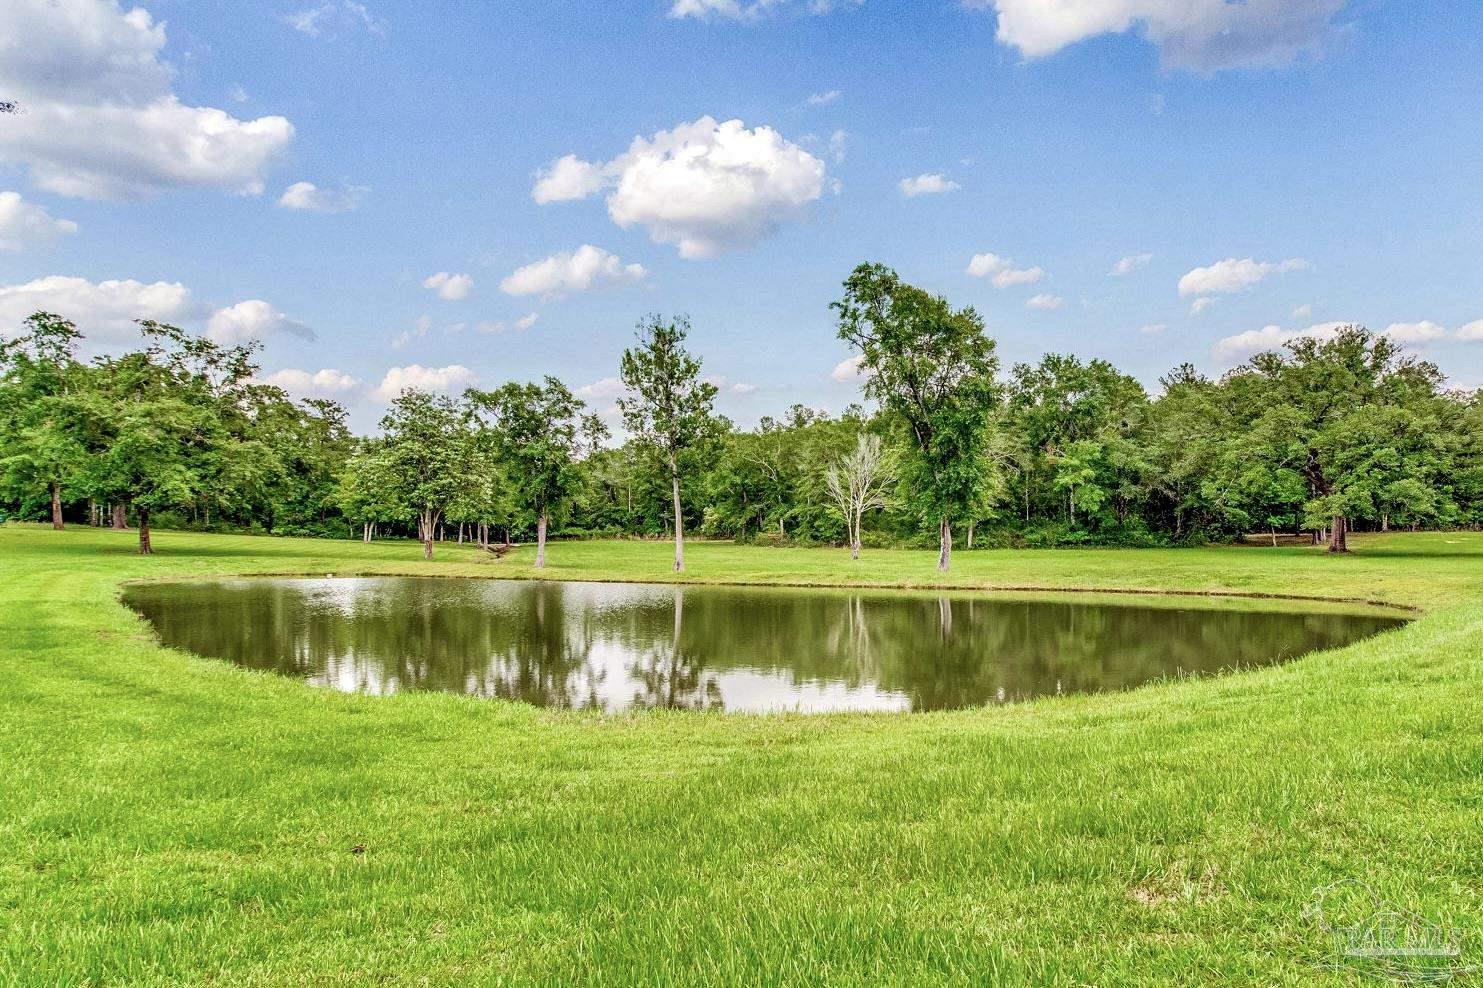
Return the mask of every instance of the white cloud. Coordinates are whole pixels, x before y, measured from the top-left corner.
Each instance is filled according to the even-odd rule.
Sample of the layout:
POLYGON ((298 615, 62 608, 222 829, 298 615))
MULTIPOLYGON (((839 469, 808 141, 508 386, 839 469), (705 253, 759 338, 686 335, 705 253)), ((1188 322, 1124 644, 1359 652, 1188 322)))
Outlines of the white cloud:
POLYGON ((830 376, 833 381, 841 383, 850 383, 861 379, 865 376, 863 355, 855 355, 838 363, 831 372, 830 376))
POLYGON ((134 320, 147 319, 173 323, 193 321, 202 317, 206 309, 194 302, 188 289, 178 282, 143 283, 135 280, 111 280, 95 283, 79 277, 53 275, 14 285, 0 285, 0 331, 15 327, 37 310, 52 312, 73 321, 86 336, 98 342, 118 342, 138 338, 134 320))
POLYGON ((519 332, 527 331, 535 325, 539 318, 537 313, 531 313, 508 324, 502 321, 486 321, 476 324, 475 328, 480 332, 487 334, 497 334, 512 330, 519 332))
POLYGON ((964 7, 996 10, 998 16, 997 39, 1031 58, 1050 55, 1065 47, 1098 35, 1122 33, 1136 28, 1159 49, 1164 66, 1206 72, 1241 66, 1281 66, 1302 55, 1319 49, 1332 30, 1332 21, 1347 0, 1174 0, 963 0, 964 7))
POLYGON ((350 211, 359 207, 370 187, 346 185, 339 189, 323 189, 308 181, 300 181, 288 186, 277 201, 281 208, 327 213, 338 213, 350 211))
MULTIPOLYGON (((669 16, 676 19, 691 18, 701 19, 718 18, 736 20, 753 20, 765 14, 788 5, 789 0, 670 0, 669 16)), ((865 0, 808 0, 804 7, 810 14, 821 15, 842 7, 860 6, 865 0)))
POLYGON ((17 251, 31 247, 48 246, 57 242, 61 237, 75 233, 78 228, 76 223, 70 220, 53 218, 43 207, 24 201, 20 194, 12 191, 0 192, 0 251, 17 251))
POLYGON ((603 189, 609 183, 602 166, 583 161, 573 154, 569 154, 553 162, 551 166, 537 173, 537 181, 532 192, 533 201, 540 204, 584 199, 603 189))
POLYGON ((1204 267, 1195 268, 1184 275, 1178 283, 1178 292, 1181 297, 1236 293, 1259 283, 1274 273, 1279 274, 1308 269, 1311 265, 1305 259, 1293 258, 1277 262, 1260 262, 1251 258, 1241 259, 1229 258, 1204 267))
POLYGON ((1045 311, 1050 311, 1058 309, 1063 305, 1063 298, 1049 293, 1042 293, 1034 296, 1025 303, 1028 308, 1045 311))
POLYGON ((844 162, 847 154, 850 139, 850 135, 844 129, 838 129, 831 134, 828 144, 829 154, 834 163, 839 164, 844 162))
POLYGON ((171 90, 171 68, 159 57, 166 40, 164 28, 142 8, 122 9, 115 0, 10 0, 0 23, 0 92, 23 103, 27 113, 8 118, 0 133, 0 163, 27 167, 37 186, 62 195, 95 199, 132 199, 170 188, 211 188, 246 194, 260 194, 268 166, 290 143, 294 127, 280 115, 242 121, 217 108, 185 106, 171 90))
POLYGON ((211 315, 206 326, 206 335, 218 344, 237 345, 251 341, 262 340, 273 335, 284 333, 306 339, 314 339, 314 332, 302 324, 290 319, 263 300, 246 300, 218 310, 211 315))
POLYGON ((1477 320, 1461 327, 1457 330, 1456 337, 1457 339, 1470 342, 1483 342, 1483 320, 1477 320))
POLYGON ((1126 276, 1147 267, 1154 257, 1153 253, 1143 253, 1123 257, 1114 265, 1110 272, 1110 276, 1119 277, 1126 276))
POLYGON ((757 387, 752 384, 740 382, 732 382, 726 377, 722 375, 714 375, 704 378, 705 382, 714 386, 720 391, 738 395, 746 395, 756 391, 757 387))
POLYGON ((303 34, 317 38, 329 31, 363 28, 374 34, 384 34, 384 25, 374 17, 366 6, 354 0, 330 0, 324 3, 288 14, 284 19, 287 24, 303 34))
POLYGON ((432 320, 429 315, 423 314, 416 321, 413 329, 404 331, 391 341, 392 349, 401 349, 414 340, 426 337, 432 326, 432 320))
POLYGON ((833 103, 840 99, 843 94, 839 89, 832 90, 811 94, 806 101, 809 105, 816 106, 825 105, 833 103))
POLYGON ((1216 304, 1217 298, 1207 296, 1195 299, 1191 306, 1191 314, 1198 315, 1203 313, 1216 304))
POLYGON ((1291 340, 1301 337, 1309 337, 1317 339, 1329 339, 1337 335, 1338 330, 1348 324, 1339 321, 1314 325, 1302 330, 1288 330, 1276 325, 1269 325, 1259 330, 1252 330, 1220 339, 1213 347, 1213 356, 1222 362, 1233 363, 1258 353, 1277 349, 1291 340))
POLYGON ((451 274, 447 272, 438 272, 427 277, 421 284, 424 288, 435 292, 439 298, 449 301, 459 301, 467 298, 472 290, 474 283, 472 277, 467 274, 451 274))
POLYGON ((272 373, 263 379, 262 383, 279 388, 297 397, 332 397, 344 395, 357 389, 360 383, 357 379, 337 369, 327 368, 312 372, 300 369, 288 368, 272 373))
POLYGON ((959 184, 938 173, 925 173, 918 176, 900 179, 898 186, 902 194, 908 198, 914 198, 926 195, 943 194, 955 191, 961 188, 959 184))
POLYGON ((1399 342, 1417 344, 1421 344, 1445 338, 1449 335, 1447 329, 1434 322, 1424 320, 1419 322, 1405 323, 1392 323, 1383 330, 1383 334, 1399 342))
POLYGON ((720 123, 708 116, 646 138, 636 137, 625 154, 604 163, 590 163, 568 154, 540 173, 531 195, 539 203, 585 198, 602 189, 612 189, 605 202, 611 219, 621 227, 645 226, 654 242, 676 245, 682 258, 710 257, 759 242, 820 197, 825 189, 826 164, 766 125, 749 130, 739 119, 720 123))
POLYGON ((1015 268, 1011 259, 992 253, 983 253, 973 255, 966 270, 969 275, 980 278, 991 277, 994 287, 1002 289, 1019 285, 1034 284, 1044 279, 1046 272, 1038 266, 1027 268, 1015 268))
POLYGON ((393 367, 388 370, 374 393, 383 401, 392 401, 405 390, 412 389, 442 394, 453 394, 471 386, 476 380, 475 372, 462 365, 451 365, 439 368, 427 367, 417 364, 404 367, 393 367))
POLYGON ((517 269, 502 281, 501 290, 512 296, 538 295, 548 298, 587 291, 605 286, 636 282, 643 279, 648 272, 639 264, 624 264, 619 257, 603 249, 587 244, 570 253, 562 252, 517 269))
POLYGON ((585 399, 613 399, 624 395, 627 389, 619 377, 605 377, 593 383, 580 387, 575 391, 576 395, 585 399))
POLYGON ((1303 304, 1294 308, 1292 315, 1292 319, 1301 320, 1311 318, 1313 309, 1312 304, 1303 304))

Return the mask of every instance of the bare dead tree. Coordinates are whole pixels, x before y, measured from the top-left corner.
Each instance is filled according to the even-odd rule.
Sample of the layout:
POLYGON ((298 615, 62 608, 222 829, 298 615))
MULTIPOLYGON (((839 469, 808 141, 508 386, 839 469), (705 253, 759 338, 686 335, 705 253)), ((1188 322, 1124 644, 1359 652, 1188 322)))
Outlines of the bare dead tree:
POLYGON ((894 470, 889 454, 884 450, 879 436, 866 434, 859 436, 854 450, 826 468, 824 475, 825 486, 835 508, 846 523, 849 533, 852 558, 858 560, 861 547, 861 523, 865 511, 886 507, 894 470))

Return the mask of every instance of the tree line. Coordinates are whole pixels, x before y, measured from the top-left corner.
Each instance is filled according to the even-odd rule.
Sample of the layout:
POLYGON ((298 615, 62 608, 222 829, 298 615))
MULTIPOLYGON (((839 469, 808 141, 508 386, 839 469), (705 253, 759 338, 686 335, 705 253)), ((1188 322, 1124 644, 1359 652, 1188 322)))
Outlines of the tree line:
POLYGON ((1352 530, 1475 526, 1483 521, 1483 398, 1446 389, 1439 369, 1356 325, 1322 338, 1298 338, 1213 380, 1184 363, 1162 378, 1156 396, 1106 361, 1056 354, 1004 371, 979 314, 907 283, 885 266, 866 264, 852 271, 833 307, 839 336, 856 353, 870 410, 855 404, 836 416, 799 405, 743 431, 713 410, 717 391, 688 347, 685 318, 647 317, 620 361, 622 442, 614 444, 604 421, 554 376, 448 397, 411 389, 392 400, 376 436, 353 436, 343 407, 328 400, 298 400, 257 380, 257 345, 226 347, 163 323, 140 321, 144 345, 124 355, 79 359, 79 329, 59 316, 38 311, 0 349, 0 514, 138 528, 140 552, 149 553, 151 525, 344 537, 417 537, 431 559, 440 540, 470 541, 497 553, 516 541, 535 541, 537 566, 545 565, 547 536, 648 536, 674 539, 674 569, 683 570, 685 532, 746 541, 849 545, 934 545, 946 571, 955 545, 1155 545, 1230 539, 1243 534, 1299 536, 1343 553, 1352 530))

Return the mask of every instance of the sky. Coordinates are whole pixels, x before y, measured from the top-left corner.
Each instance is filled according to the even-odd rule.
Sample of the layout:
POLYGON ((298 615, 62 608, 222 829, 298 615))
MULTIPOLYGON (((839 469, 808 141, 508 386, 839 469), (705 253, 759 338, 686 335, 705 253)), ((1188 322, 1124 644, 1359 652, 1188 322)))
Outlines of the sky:
POLYGON ((870 260, 983 315, 1006 367, 1053 351, 1106 358, 1156 391, 1159 376, 1185 360, 1214 375, 1290 338, 1354 321, 1404 341, 1465 389, 1483 386, 1483 4, 1465 0, 496 0, 478 2, 144 0, 7 0, 0 22, 0 97, 20 110, 0 115, 0 336, 38 308, 73 318, 98 350, 128 345, 136 317, 175 322, 226 343, 262 341, 262 378, 298 395, 339 399, 366 431, 403 386, 448 391, 552 374, 611 415, 619 356, 645 314, 689 315, 692 347, 721 389, 718 408, 744 427, 797 403, 838 412, 861 393, 828 307, 852 267, 870 260))

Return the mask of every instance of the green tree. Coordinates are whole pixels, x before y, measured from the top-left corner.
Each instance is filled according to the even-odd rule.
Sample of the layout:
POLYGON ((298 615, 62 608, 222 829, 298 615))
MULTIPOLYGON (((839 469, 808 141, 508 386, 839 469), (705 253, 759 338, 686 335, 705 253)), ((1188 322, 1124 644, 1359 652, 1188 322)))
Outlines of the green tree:
POLYGON ((492 391, 469 391, 466 397, 473 409, 491 428, 495 455, 507 468, 510 481, 523 505, 535 516, 537 529, 536 568, 544 568, 548 526, 553 515, 563 518, 581 488, 583 478, 577 464, 586 450, 596 445, 607 432, 598 419, 584 415, 585 407, 558 379, 547 376, 542 384, 510 382, 492 391))
POLYGON ((843 297, 831 305, 839 319, 839 337, 861 352, 866 393, 902 422, 911 439, 901 475, 920 515, 938 522, 940 571, 950 567, 953 521, 970 521, 984 512, 995 486, 993 473, 997 468, 989 456, 994 417, 1000 394, 995 378, 998 366, 994 341, 985 334, 982 318, 971 307, 955 311, 946 300, 901 281, 895 272, 879 264, 862 264, 845 280, 843 297))
POLYGON ((454 400, 413 389, 402 391, 381 421, 383 440, 378 476, 388 483, 387 498, 415 517, 426 560, 432 560, 437 527, 452 504, 463 495, 468 479, 466 465, 473 451, 466 413, 454 400))
POLYGON ((75 360, 76 345, 81 335, 72 323, 51 313, 37 312, 25 320, 25 331, 15 339, 0 342, 0 483, 23 500, 42 491, 49 496, 52 528, 63 529, 63 498, 86 467, 88 452, 85 442, 83 417, 79 413, 79 393, 88 387, 86 368, 75 360))
POLYGON ((683 505, 681 495, 681 478, 697 455, 711 448, 724 430, 724 425, 713 416, 713 406, 718 388, 700 378, 701 362, 690 354, 684 344, 690 329, 688 319, 680 317, 667 321, 655 314, 639 324, 637 345, 622 354, 620 375, 628 394, 618 400, 626 427, 636 442, 662 465, 670 482, 675 546, 674 571, 684 571, 683 505))
POLYGON ((144 350, 98 361, 95 373, 96 386, 88 391, 84 412, 95 449, 81 484, 95 499, 132 504, 138 516, 140 554, 152 554, 151 514, 165 509, 189 507, 201 497, 220 490, 220 481, 241 453, 239 440, 226 425, 242 417, 242 405, 257 367, 253 362, 255 347, 223 347, 167 324, 141 320, 140 325, 147 344, 144 350))

